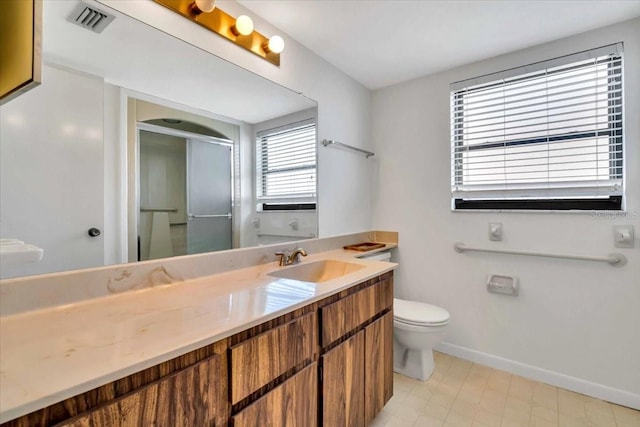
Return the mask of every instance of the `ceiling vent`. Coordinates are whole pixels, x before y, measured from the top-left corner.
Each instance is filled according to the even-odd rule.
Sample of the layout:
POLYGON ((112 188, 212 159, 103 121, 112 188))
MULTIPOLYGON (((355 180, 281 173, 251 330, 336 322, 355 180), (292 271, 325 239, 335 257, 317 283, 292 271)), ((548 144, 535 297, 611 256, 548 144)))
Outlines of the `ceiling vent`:
POLYGON ((112 22, 115 16, 105 12, 93 6, 89 6, 85 3, 79 2, 67 20, 93 32, 100 33, 112 22))

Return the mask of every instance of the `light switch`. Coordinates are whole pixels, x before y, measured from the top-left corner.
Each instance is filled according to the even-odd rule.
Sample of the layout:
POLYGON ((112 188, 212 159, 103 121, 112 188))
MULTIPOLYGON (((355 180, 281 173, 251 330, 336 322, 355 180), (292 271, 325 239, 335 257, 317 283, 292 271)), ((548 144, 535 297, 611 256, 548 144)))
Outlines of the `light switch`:
POLYGON ((613 227, 614 237, 614 243, 615 247, 622 248, 634 248, 634 227, 631 225, 620 225, 613 227))
POLYGON ((502 234, 503 228, 501 223, 489 223, 489 239, 492 241, 502 241, 502 234))

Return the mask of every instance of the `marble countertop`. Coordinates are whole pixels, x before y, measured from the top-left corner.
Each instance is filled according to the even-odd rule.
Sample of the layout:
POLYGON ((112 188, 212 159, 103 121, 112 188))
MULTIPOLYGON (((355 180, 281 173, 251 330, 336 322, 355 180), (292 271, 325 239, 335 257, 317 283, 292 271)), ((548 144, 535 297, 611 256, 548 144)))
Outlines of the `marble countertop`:
MULTIPOLYGON (((0 422, 5 422, 197 349, 336 293, 358 283, 394 269, 395 263, 357 259, 364 254, 340 249, 309 255, 300 264, 323 260, 341 260, 363 265, 360 270, 335 279, 319 283, 304 282, 273 277, 266 274, 282 268, 274 262, 166 285, 97 298, 66 305, 46 308, 0 317, 0 422)), ((397 246, 391 243, 385 249, 397 246)))

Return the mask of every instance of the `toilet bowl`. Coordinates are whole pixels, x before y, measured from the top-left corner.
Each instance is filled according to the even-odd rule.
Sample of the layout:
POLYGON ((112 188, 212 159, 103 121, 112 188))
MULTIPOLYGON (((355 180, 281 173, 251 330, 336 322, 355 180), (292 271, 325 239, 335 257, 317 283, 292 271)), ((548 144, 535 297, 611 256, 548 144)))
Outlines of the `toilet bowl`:
POLYGON ((440 307, 425 303, 394 298, 394 371, 409 377, 427 381, 434 369, 433 348, 441 342, 445 335, 446 326, 449 320, 449 315, 448 311, 440 307))

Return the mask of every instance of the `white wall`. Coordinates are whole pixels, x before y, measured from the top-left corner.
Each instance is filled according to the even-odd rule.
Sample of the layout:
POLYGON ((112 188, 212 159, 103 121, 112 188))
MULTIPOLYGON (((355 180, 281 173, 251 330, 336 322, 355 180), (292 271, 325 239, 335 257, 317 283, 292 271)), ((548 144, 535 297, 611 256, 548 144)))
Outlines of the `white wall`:
POLYGON ((640 407, 640 243, 637 238, 635 250, 613 248, 612 224, 634 224, 638 236, 640 224, 640 20, 631 21, 458 68, 377 91, 373 99, 373 124, 374 148, 379 154, 378 191, 374 201, 374 228, 399 230, 401 238, 396 261, 400 263, 396 283, 398 296, 440 305, 450 311, 451 319, 445 345, 442 349, 562 385, 640 407), (450 152, 449 83, 456 81, 612 43, 624 41, 625 78, 627 214, 618 218, 596 217, 590 212, 579 214, 450 212, 450 152), (478 254, 458 254, 452 249, 455 241, 484 246, 601 255, 613 252, 623 252, 629 261, 627 266, 618 268, 603 264, 541 258, 478 254), (485 282, 488 272, 519 276, 522 293, 516 298, 486 293, 485 282), (489 242, 488 222, 503 222, 504 242, 489 242), (552 371, 572 378, 566 378, 542 370, 552 371))
MULTIPOLYGON (((98 0, 103 4, 151 25, 264 77, 318 101, 318 139, 333 139, 365 149, 371 149, 371 92, 330 64, 236 2, 222 0, 217 2, 218 7, 232 15, 248 14, 253 18, 256 30, 268 35, 279 34, 285 39, 286 47, 281 56, 281 66, 277 67, 161 6, 149 1, 98 0)), ((319 209, 319 236, 327 236, 350 232, 369 230, 371 223, 372 161, 359 154, 332 148, 320 147, 318 159, 319 209)))

